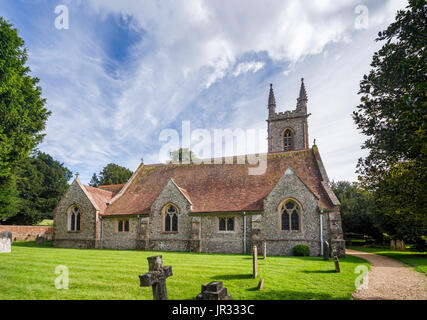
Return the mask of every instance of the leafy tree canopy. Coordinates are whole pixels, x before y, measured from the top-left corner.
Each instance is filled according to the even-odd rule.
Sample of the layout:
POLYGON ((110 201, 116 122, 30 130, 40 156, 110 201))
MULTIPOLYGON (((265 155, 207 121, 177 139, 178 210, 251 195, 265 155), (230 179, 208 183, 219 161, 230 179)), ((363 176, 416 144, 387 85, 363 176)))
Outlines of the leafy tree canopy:
POLYGON ((355 233, 370 236, 376 239, 382 239, 382 234, 375 226, 373 222, 373 215, 375 210, 375 206, 372 195, 360 188, 357 183, 353 183, 346 181, 339 181, 337 182, 332 182, 331 187, 341 203, 341 213, 343 230, 345 234, 355 233))
POLYGON ((35 148, 38 143, 42 141, 44 134, 41 133, 45 128, 46 121, 50 113, 44 106, 46 101, 41 98, 41 89, 37 84, 40 79, 29 76, 30 70, 25 64, 27 60, 27 51, 24 47, 24 42, 18 35, 18 31, 12 27, 13 26, 0 17, 0 128, 0 171, 4 174, 10 171, 17 162, 28 157, 31 150, 35 148))
POLYGON ((189 162, 193 160, 197 160, 198 159, 196 155, 190 149, 186 148, 180 148, 180 149, 170 152, 170 154, 171 160, 168 162, 172 163, 189 162))
POLYGON ((52 219, 54 210, 61 197, 68 187, 68 182, 72 176, 72 172, 61 163, 55 160, 49 155, 45 153, 37 151, 30 157, 21 162, 16 170, 17 202, 17 214, 7 217, 4 222, 8 224, 35 224, 44 219, 52 219))
POLYGON ((368 157, 359 160, 358 167, 359 179, 364 187, 371 191, 378 205, 376 210, 379 217, 388 217, 383 220, 383 229, 392 236, 403 237, 413 235, 415 231, 420 236, 425 235, 425 220, 417 217, 425 215, 425 197, 426 183, 425 174, 427 167, 427 58, 427 6, 425 0, 410 0, 407 9, 398 11, 395 20, 385 31, 379 32, 377 40, 385 42, 382 48, 374 54, 369 74, 364 76, 360 84, 361 103, 353 114, 353 118, 358 128, 368 137, 362 147, 369 150, 368 157), (409 226, 413 223, 418 223, 415 229, 410 232, 396 232, 402 225, 409 226))
POLYGON ((41 88, 37 85, 40 79, 30 76, 30 68, 26 66, 27 58, 27 52, 24 46, 24 41, 18 36, 18 32, 11 24, 0 17, 0 195, 0 220, 6 217, 13 216, 17 211, 16 194, 17 196, 16 181, 13 172, 19 162, 28 157, 30 153, 42 140, 43 136, 42 132, 45 128, 46 121, 50 113, 44 106, 46 101, 41 97, 41 88))
POLYGON ((100 185, 104 185, 119 184, 126 183, 131 176, 132 175, 132 171, 124 167, 120 166, 116 164, 111 163, 104 167, 102 171, 97 175, 94 173, 91 180, 90 185, 96 187, 100 185))

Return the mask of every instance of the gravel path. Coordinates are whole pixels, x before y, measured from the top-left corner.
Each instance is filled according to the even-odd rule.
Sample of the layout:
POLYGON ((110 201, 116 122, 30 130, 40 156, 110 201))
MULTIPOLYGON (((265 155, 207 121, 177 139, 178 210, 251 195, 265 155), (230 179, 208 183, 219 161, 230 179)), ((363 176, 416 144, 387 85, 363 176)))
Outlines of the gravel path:
POLYGON ((364 289, 359 289, 353 294, 353 298, 359 300, 427 300, 427 277, 398 261, 391 258, 375 254, 354 250, 346 249, 346 253, 358 257, 362 258, 370 262, 371 266, 368 276, 368 288, 364 289))

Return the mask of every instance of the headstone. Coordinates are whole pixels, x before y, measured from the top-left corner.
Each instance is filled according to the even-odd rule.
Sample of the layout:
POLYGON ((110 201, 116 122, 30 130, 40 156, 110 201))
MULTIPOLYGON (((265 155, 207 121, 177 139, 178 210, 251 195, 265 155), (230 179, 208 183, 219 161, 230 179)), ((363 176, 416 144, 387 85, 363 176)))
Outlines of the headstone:
POLYGON ((166 285, 166 279, 172 275, 172 266, 163 266, 162 255, 152 256, 147 258, 149 266, 149 272, 139 276, 140 280, 140 286, 143 287, 152 286, 153 296, 153 300, 168 300, 166 285))
POLYGON ((36 244, 42 244, 44 243, 46 239, 45 237, 41 235, 37 235, 36 238, 36 244))
POLYGON ((332 245, 332 252, 335 266, 335 270, 338 274, 340 271, 340 269, 338 257, 336 247, 336 245, 332 245))
POLYGON ((253 249, 253 278, 256 278, 258 274, 258 261, 257 248, 254 244, 253 249))
POLYGON ((401 240, 400 245, 401 245, 400 250, 402 251, 406 251, 406 247, 404 242, 405 241, 401 240))
POLYGON ((323 258, 326 262, 327 261, 329 260, 330 252, 329 245, 328 241, 324 241, 323 248, 323 258))
POLYGON ((390 240, 390 248, 391 250, 395 250, 396 248, 396 244, 395 240, 390 240))
POLYGON ((0 232, 0 253, 10 253, 11 251, 12 237, 12 233, 7 231, 3 231, 5 232, 0 232))
POLYGON ((400 240, 396 240, 395 243, 396 243, 395 247, 397 248, 395 249, 400 251, 401 249, 401 241, 400 240))
POLYGON ((215 281, 207 284, 203 284, 201 289, 201 293, 197 295, 196 299, 199 300, 232 300, 232 296, 227 294, 227 288, 223 288, 223 283, 220 281, 215 281))
POLYGON ((266 241, 264 241, 263 246, 263 251, 264 259, 268 258, 267 257, 267 245, 266 241))
POLYGON ((264 283, 264 279, 262 278, 261 278, 258 284, 258 290, 262 290, 263 288, 264 283))

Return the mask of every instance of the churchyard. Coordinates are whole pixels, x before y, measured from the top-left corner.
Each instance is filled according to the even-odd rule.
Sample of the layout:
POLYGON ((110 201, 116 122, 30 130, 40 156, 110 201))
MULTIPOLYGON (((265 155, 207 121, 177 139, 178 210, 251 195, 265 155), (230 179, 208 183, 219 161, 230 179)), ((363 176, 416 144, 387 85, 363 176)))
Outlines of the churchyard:
POLYGON ((202 254, 182 252, 156 252, 129 250, 67 249, 51 247, 49 241, 40 246, 33 242, 17 242, 12 244, 12 253, 0 254, 0 299, 130 299, 153 300, 153 293, 151 287, 140 287, 140 280, 139 276, 148 272, 147 257, 159 254, 163 256, 163 266, 172 266, 174 274, 166 279, 168 299, 173 300, 181 299, 186 300, 195 299, 201 291, 201 285, 214 281, 221 281, 234 300, 309 300, 350 299, 355 287, 355 279, 361 275, 354 272, 358 265, 369 265, 366 261, 349 255, 339 260, 340 273, 336 272, 333 258, 326 261, 321 257, 298 257, 292 256, 284 257, 268 256, 265 260, 262 254, 258 256, 257 277, 253 278, 253 259, 252 255, 202 254), (55 280, 63 275, 63 267, 55 272, 59 265, 67 267, 69 279, 68 289, 56 289, 55 280), (262 290, 258 289, 260 278, 264 280, 262 290))
POLYGON ((388 247, 384 248, 377 247, 371 247, 371 248, 360 246, 350 246, 349 249, 352 249, 366 252, 373 253, 389 257, 397 260, 413 268, 417 271, 423 273, 427 276, 427 252, 422 252, 414 250, 416 249, 407 248, 406 251, 401 251, 393 250, 388 247))

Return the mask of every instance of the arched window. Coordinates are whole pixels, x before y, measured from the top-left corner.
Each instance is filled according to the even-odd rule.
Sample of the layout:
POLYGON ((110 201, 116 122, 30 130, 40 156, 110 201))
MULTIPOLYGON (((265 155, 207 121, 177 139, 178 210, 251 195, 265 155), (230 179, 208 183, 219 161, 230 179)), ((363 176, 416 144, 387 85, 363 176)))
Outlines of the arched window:
POLYGON ((290 129, 286 129, 283 136, 283 141, 284 151, 294 150, 293 141, 293 134, 291 130, 290 129))
POLYGON ((301 209, 300 205, 295 201, 290 199, 282 203, 279 208, 280 218, 280 225, 282 231, 300 231, 300 227, 301 209))
POLYGON ((164 231, 167 232, 178 232, 178 210, 174 205, 170 204, 165 207, 163 211, 164 227, 164 231))
POLYGON ((289 231, 290 229, 289 219, 289 215, 286 210, 283 210, 282 214, 281 215, 281 230, 284 230, 289 231))
POLYGON ((79 232, 81 228, 81 213, 78 207, 77 206, 73 206, 69 208, 68 213, 68 224, 69 226, 68 231, 77 232, 79 232))

